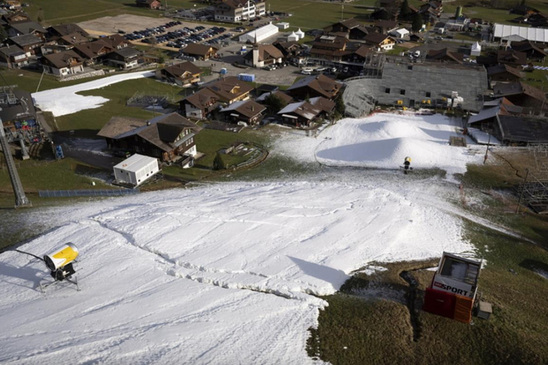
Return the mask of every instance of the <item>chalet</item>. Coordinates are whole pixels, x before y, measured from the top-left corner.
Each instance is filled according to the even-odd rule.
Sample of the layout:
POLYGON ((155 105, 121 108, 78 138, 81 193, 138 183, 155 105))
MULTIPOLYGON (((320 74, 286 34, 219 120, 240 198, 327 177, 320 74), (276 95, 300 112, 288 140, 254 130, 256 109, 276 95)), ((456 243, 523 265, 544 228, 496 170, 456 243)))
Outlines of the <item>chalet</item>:
POLYGON ((129 46, 130 44, 128 40, 127 40, 122 36, 118 34, 114 34, 106 36, 100 38, 101 41, 107 45, 105 46, 112 50, 121 49, 129 46))
POLYGON ((486 102, 484 108, 476 115, 472 115, 468 121, 469 128, 477 128, 491 134, 501 142, 506 145, 516 145, 523 146, 531 144, 548 143, 548 123, 545 118, 540 118, 525 114, 523 108, 515 105, 505 98, 500 98, 492 101, 486 102))
POLYGON ((506 64, 511 66, 518 67, 527 64, 527 54, 523 52, 516 51, 512 49, 507 50, 499 50, 497 53, 497 62, 501 64, 506 64))
POLYGON ((68 23, 66 24, 62 24, 48 27, 47 29, 48 35, 48 39, 55 39, 76 33, 88 39, 89 35, 86 31, 76 24, 72 23, 68 23))
POLYGON ((356 50, 350 53, 348 53, 342 56, 342 61, 347 64, 358 65, 363 65, 371 56, 375 54, 375 51, 370 47, 365 45, 360 47, 356 50))
POLYGON ((14 11, 16 12, 11 12, 7 14, 2 15, 2 20, 3 20, 8 24, 12 24, 20 22, 25 22, 32 21, 32 20, 28 14, 27 14, 23 11, 14 11))
POLYGON ((458 52, 451 51, 447 48, 436 50, 429 50, 426 55, 426 60, 430 61, 445 62, 449 62, 461 64, 463 63, 463 54, 458 52))
POLYGON ((143 7, 155 10, 157 10, 161 8, 161 2, 158 0, 136 0, 135 2, 137 7, 143 7))
POLYGON ((180 101, 179 103, 180 107, 180 111, 185 117, 195 119, 206 119, 219 105, 219 98, 217 94, 206 88, 202 88, 202 89, 180 101))
POLYGON ((200 82, 201 73, 202 73, 201 69, 190 62, 183 62, 174 65, 168 66, 162 69, 157 72, 158 78, 168 81, 166 82, 174 83, 183 87, 187 87, 200 82))
POLYGON ((84 72, 84 68, 83 66, 84 62, 81 56, 80 56, 75 52, 71 50, 63 52, 54 53, 43 56, 42 61, 42 65, 44 70, 48 72, 57 76, 66 76, 84 72))
POLYGON ((397 29, 398 25, 398 22, 393 20, 376 20, 373 25, 372 27, 374 32, 383 34, 387 34, 393 30, 397 29))
POLYGON ((289 95, 279 90, 275 90, 273 91, 265 92, 258 96, 255 100, 256 101, 261 103, 265 102, 268 98, 272 96, 277 98, 285 105, 286 105, 294 101, 294 99, 289 95))
POLYGON ((395 42, 394 40, 390 38, 387 34, 375 33, 369 33, 365 38, 366 44, 370 45, 374 47, 379 51, 385 51, 393 49, 395 42))
POLYGON ((348 41, 346 38, 338 36, 327 35, 323 35, 315 39, 312 45, 309 56, 310 58, 314 58, 322 60, 327 60, 333 62, 340 62, 343 56, 349 53, 346 49, 348 41))
POLYGON ((206 45, 197 43, 190 43, 180 53, 188 57, 193 57, 199 60, 207 60, 211 58, 215 58, 218 48, 206 45))
POLYGON ((321 75, 312 75, 299 80, 287 89, 288 94, 298 99, 303 100, 312 97, 321 96, 330 99, 334 99, 341 90, 342 84, 324 75, 320 74, 321 75))
POLYGON ((12 46, 4 47, 0 48, 0 65, 9 68, 20 68, 29 65, 29 59, 27 55, 20 47, 14 45, 12 46))
POLYGON ((526 54, 527 58, 538 62, 542 61, 547 54, 542 47, 528 40, 526 40, 519 42, 511 42, 511 48, 515 51, 522 52, 526 54))
POLYGON ((281 51, 275 46, 270 44, 266 45, 260 44, 253 47, 244 57, 244 63, 253 67, 260 68, 268 65, 275 64, 279 64, 283 62, 283 55, 281 51))
POLYGON ((302 101, 289 104, 277 113, 281 118, 284 123, 297 127, 310 127, 313 122, 319 117, 322 112, 322 110, 306 101, 302 101))
POLYGON ((40 48, 44 43, 42 39, 32 34, 22 35, 8 38, 8 44, 17 46, 21 48, 26 54, 29 57, 40 54, 40 48))
POLYGON ((497 98, 504 97, 514 104, 525 108, 529 108, 534 111, 548 110, 548 103, 546 103, 546 98, 545 94, 542 90, 521 82, 514 82, 512 83, 498 83, 493 86, 493 97, 497 98))
POLYGON ((253 90, 253 86, 249 83, 238 79, 238 77, 231 76, 220 79, 214 83, 206 86, 206 88, 213 92, 213 93, 217 95, 217 100, 227 104, 231 104, 237 101, 248 99, 252 90, 253 90))
POLYGON ((430 1, 420 6, 419 10, 419 14, 422 16, 424 23, 430 23, 434 24, 440 17, 443 12, 443 1, 430 1))
POLYGON ((80 55, 85 61, 87 65, 91 65, 96 63, 100 63, 105 56, 114 50, 105 43, 100 39, 95 41, 75 45, 73 49, 76 53, 80 55))
POLYGON ((332 114, 335 109, 336 103, 333 101, 323 97, 315 97, 309 99, 309 103, 319 109, 323 115, 328 116, 332 114))
POLYGON ((224 117, 225 121, 234 123, 243 122, 247 123, 249 125, 253 125, 258 123, 262 119, 263 113, 266 109, 266 107, 254 101, 249 99, 250 100, 244 100, 233 103, 224 108, 219 111, 224 117))
POLYGON ((8 37, 12 37, 31 34, 45 41, 47 32, 45 28, 42 27, 39 23, 32 21, 28 21, 26 22, 19 22, 10 24, 7 31, 8 37))
POLYGON ((275 42, 272 44, 282 52, 283 58, 287 59, 298 58, 302 53, 304 49, 304 48, 299 42, 295 41, 292 41, 288 42, 275 42))
POLYGON ((188 155, 195 156, 197 152, 194 136, 200 132, 201 128, 177 113, 172 113, 159 116, 147 121, 142 119, 122 117, 112 117, 103 128, 99 131, 97 135, 105 138, 109 149, 120 150, 125 152, 136 153, 158 158, 165 163, 171 163, 179 161, 188 155))
POLYGON ((104 59, 106 63, 110 65, 118 68, 124 70, 131 69, 137 67, 139 64, 141 52, 133 47, 127 47, 120 49, 116 49, 106 55, 104 59))
POLYGON ((266 12, 266 2, 263 0, 222 0, 217 3, 214 10, 214 17, 216 21, 229 22, 235 23, 255 19, 255 18, 264 16, 266 12))
POLYGON ((77 32, 75 32, 67 35, 61 36, 56 39, 56 43, 59 45, 66 45, 64 46, 72 47, 79 44, 83 44, 89 42, 89 39, 81 34, 77 32))
POLYGON ((487 72, 490 82, 517 82, 523 77, 523 73, 518 69, 505 64, 501 64, 493 66, 487 68, 487 72))
POLYGON ((359 42, 363 42, 365 37, 370 31, 365 25, 361 24, 357 19, 352 18, 342 21, 338 22, 325 28, 324 27, 324 32, 331 35, 341 36, 350 40, 359 42))

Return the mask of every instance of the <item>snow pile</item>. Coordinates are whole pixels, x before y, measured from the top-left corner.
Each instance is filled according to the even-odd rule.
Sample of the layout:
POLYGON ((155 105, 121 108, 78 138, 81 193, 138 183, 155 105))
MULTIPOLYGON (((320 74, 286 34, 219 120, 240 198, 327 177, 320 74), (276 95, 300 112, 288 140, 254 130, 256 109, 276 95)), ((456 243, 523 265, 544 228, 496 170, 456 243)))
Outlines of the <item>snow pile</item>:
POLYGON ((116 83, 128 80, 154 76, 154 71, 144 71, 117 75, 71 86, 37 92, 32 94, 35 105, 43 111, 50 111, 55 117, 75 113, 81 110, 99 108, 109 99, 97 96, 84 96, 76 94, 81 91, 98 89, 116 83))
POLYGON ((305 351, 308 328, 317 324, 318 310, 326 304, 312 294, 329 294, 336 291, 352 271, 372 261, 393 261, 438 257, 442 251, 460 252, 471 248, 461 237, 460 219, 431 206, 434 194, 430 183, 417 187, 380 188, 377 183, 328 182, 324 183, 287 182, 283 183, 233 183, 151 193, 48 211, 47 219, 59 222, 59 227, 18 248, 39 255, 50 252, 69 241, 79 246, 81 254, 77 269, 82 292, 65 283, 48 289, 44 296, 37 289, 40 280, 47 276, 45 265, 35 258, 11 251, 2 253, 0 273, 0 321, 2 325, 0 362, 40 364, 62 360, 84 363, 161 363, 230 364, 234 363, 291 364, 311 363, 305 351))
POLYGON ((407 115, 380 113, 364 119, 345 119, 338 122, 336 126, 327 129, 322 135, 325 139, 316 151, 317 160, 322 163, 333 166, 352 166, 393 169, 403 165, 404 159, 408 156, 412 158, 412 168, 431 168, 438 167, 447 171, 448 175, 465 172, 467 163, 481 163, 481 156, 475 153, 471 153, 470 148, 450 146, 449 141, 451 136, 463 136, 456 132, 457 125, 453 124, 449 118, 441 115, 407 115))

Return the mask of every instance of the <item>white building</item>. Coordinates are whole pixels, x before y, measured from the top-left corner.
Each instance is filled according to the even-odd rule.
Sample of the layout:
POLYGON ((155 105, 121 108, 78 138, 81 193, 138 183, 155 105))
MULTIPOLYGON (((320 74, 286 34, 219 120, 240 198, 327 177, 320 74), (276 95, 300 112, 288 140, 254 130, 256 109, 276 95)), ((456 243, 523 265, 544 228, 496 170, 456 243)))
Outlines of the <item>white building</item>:
POLYGON ((154 175, 159 172, 158 160, 152 157, 136 154, 135 154, 113 167, 116 184, 130 185, 134 187, 138 186, 154 175))
POLYGON ((482 48, 480 44, 477 42, 473 44, 471 48, 471 56, 480 56, 482 48))
POLYGON ((515 26, 511 25, 499 24, 496 23, 494 26, 493 36, 494 40, 499 40, 501 41, 513 36, 518 36, 523 39, 535 42, 548 43, 548 29, 542 28, 536 28, 515 26))
POLYGON ((406 29, 404 28, 401 28, 393 30, 388 34, 398 39, 402 39, 408 37, 410 32, 406 29))
POLYGON ((275 35, 279 32, 279 28, 271 23, 244 34, 239 37, 239 42, 244 43, 250 42, 251 43, 260 42, 266 39, 275 35))

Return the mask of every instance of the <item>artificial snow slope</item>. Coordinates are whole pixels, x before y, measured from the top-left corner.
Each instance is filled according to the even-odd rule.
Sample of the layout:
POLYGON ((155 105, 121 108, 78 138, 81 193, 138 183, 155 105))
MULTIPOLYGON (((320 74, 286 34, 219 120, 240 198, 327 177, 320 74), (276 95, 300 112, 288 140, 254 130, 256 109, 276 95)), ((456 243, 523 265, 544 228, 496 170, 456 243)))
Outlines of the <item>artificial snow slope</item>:
MULTIPOLYGON (((46 218, 60 222, 59 227, 18 248, 39 255, 50 252, 66 242, 74 242, 80 249, 80 259, 76 265, 81 291, 66 283, 48 288, 45 296, 37 288, 41 279, 47 277, 45 265, 35 258, 12 251, 2 253, 0 272, 0 320, 2 324, 0 362, 23 364, 67 363, 266 364, 303 364, 312 362, 305 350, 308 328, 317 324, 318 310, 327 303, 312 295, 334 293, 353 271, 372 261, 392 261, 438 257, 442 251, 461 252, 471 248, 461 237, 461 224, 457 218, 416 199, 417 187, 407 190, 400 185, 338 182, 313 183, 296 181, 272 183, 233 183, 143 194, 75 207, 49 211, 46 218)), ((419 190, 426 195, 433 184, 426 182, 419 190)))
POLYGON ((32 94, 35 105, 44 111, 50 111, 55 116, 61 116, 78 112, 85 109, 92 109, 101 107, 108 99, 98 96, 85 96, 77 94, 79 91, 92 90, 102 88, 118 82, 154 76, 154 71, 142 71, 117 75, 75 85, 56 89, 37 92, 32 94))

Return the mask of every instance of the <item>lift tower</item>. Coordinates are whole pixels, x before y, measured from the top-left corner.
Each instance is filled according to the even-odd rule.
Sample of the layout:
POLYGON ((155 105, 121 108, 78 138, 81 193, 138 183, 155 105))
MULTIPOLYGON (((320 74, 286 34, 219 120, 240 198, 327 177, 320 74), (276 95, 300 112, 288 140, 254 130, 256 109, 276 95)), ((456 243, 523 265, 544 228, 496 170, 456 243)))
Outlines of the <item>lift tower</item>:
POLYGON ((10 150, 6 135, 5 134, 3 123, 0 117, 0 144, 4 153, 6 163, 10 177, 11 183, 14 191, 15 197, 15 208, 27 206, 32 206, 25 194, 12 156, 10 150))

